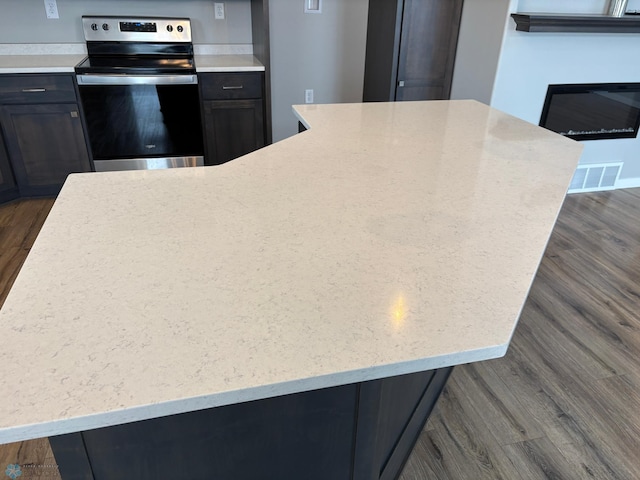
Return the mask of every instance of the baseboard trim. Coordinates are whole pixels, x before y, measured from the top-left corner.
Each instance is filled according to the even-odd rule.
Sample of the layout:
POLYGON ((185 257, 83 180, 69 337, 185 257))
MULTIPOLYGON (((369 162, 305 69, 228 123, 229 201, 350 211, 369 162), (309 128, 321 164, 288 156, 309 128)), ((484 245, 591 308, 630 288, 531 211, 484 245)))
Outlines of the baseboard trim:
POLYGON ((618 179, 615 186, 616 189, 635 188, 640 187, 640 177, 635 177, 631 178, 618 178, 618 179))

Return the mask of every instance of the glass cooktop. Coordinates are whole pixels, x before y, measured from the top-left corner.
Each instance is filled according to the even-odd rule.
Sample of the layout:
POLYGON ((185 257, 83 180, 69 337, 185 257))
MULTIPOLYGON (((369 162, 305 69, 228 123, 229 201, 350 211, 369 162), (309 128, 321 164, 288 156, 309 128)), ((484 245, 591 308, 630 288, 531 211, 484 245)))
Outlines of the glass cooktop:
POLYGON ((81 74, 186 74, 195 73, 194 61, 192 57, 188 58, 165 58, 138 56, 106 56, 92 57, 90 56, 75 67, 76 73, 81 74))

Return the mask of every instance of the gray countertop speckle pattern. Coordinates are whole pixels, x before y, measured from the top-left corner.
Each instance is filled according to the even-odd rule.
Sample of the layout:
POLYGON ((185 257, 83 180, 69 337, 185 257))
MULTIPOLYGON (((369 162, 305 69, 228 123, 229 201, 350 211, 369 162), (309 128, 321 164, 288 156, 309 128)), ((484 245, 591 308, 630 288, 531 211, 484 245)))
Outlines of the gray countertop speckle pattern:
POLYGON ((72 432, 234 403, 493 358, 504 355, 581 153, 579 144, 470 100, 299 106, 295 111, 312 129, 220 166, 149 171, 74 174, 68 178, 0 313, 0 393, 0 443, 72 432))

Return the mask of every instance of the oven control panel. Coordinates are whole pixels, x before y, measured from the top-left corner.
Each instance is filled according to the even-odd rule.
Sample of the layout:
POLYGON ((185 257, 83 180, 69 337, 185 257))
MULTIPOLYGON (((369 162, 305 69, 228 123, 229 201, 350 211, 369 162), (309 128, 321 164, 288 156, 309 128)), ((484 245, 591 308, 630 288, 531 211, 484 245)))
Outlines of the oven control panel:
POLYGON ((84 36, 87 41, 143 42, 169 42, 173 43, 180 42, 190 43, 192 40, 190 18, 167 18, 163 17, 141 18, 136 18, 112 16, 82 16, 84 36))
MULTIPOLYGON (((121 32, 157 32, 157 22, 138 22, 122 21, 118 23, 121 32)), ((168 28, 172 27, 168 24, 168 28)))

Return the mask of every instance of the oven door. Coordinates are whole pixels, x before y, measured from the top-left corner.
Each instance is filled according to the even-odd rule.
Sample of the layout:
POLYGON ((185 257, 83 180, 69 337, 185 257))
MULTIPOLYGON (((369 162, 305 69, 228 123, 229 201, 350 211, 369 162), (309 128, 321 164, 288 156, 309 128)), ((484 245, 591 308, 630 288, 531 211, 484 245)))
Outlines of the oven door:
POLYGON ((203 142, 197 75, 136 76, 124 75, 100 75, 84 74, 77 75, 79 90, 84 112, 96 171, 163 168, 183 166, 203 165, 203 142))

